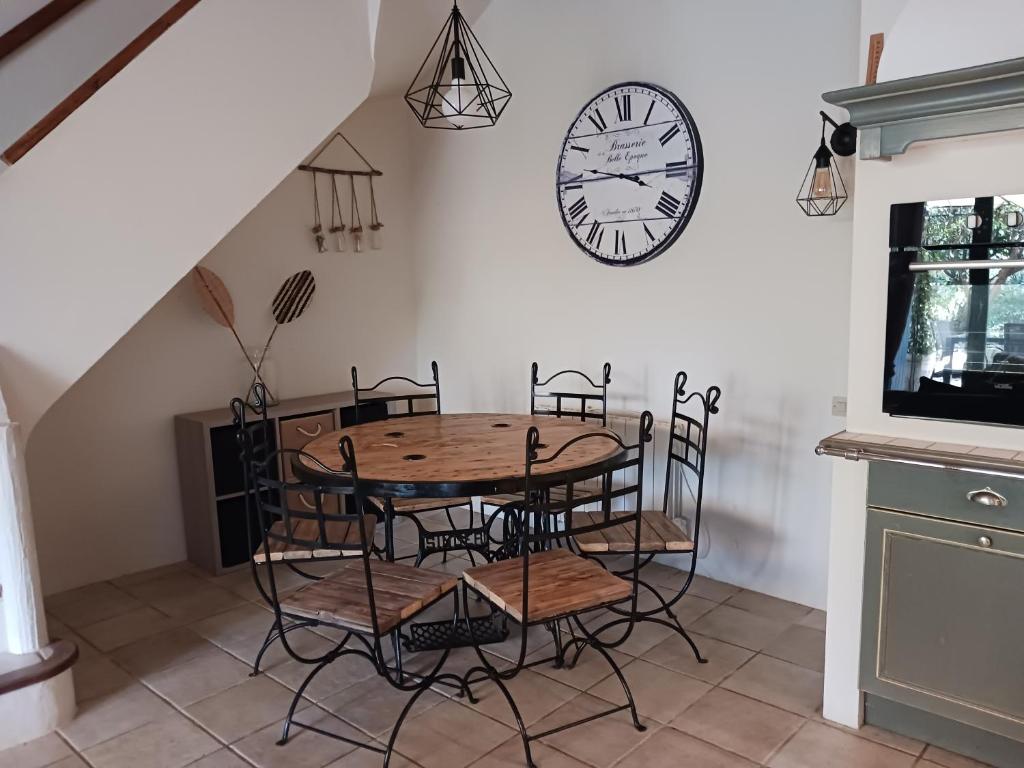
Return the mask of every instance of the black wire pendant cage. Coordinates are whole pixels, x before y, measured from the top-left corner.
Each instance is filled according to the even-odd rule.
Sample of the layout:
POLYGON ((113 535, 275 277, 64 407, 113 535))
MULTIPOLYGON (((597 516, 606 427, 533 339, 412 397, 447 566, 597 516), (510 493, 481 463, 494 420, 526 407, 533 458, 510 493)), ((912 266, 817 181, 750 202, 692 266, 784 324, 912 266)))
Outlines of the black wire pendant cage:
POLYGON ((811 160, 796 199, 797 203, 807 216, 831 216, 837 214, 848 199, 847 189, 836 163, 834 152, 842 156, 850 156, 856 149, 856 129, 848 123, 839 126, 825 112, 820 112, 822 119, 822 131, 820 143, 811 160), (827 124, 834 126, 830 142, 831 150, 826 142, 825 133, 827 124))
POLYGON ((511 98, 511 92, 461 13, 456 3, 405 95, 405 99, 424 127, 453 130, 459 130, 494 126, 511 98))

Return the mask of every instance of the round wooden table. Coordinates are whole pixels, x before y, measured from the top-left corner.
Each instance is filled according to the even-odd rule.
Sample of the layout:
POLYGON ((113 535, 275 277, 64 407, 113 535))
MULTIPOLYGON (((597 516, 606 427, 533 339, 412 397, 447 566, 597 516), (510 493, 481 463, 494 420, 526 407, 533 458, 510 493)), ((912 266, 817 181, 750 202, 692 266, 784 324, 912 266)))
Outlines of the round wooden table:
MULTIPOLYGON (((395 418, 358 425, 326 434, 308 443, 302 450, 334 471, 343 470, 337 441, 345 434, 353 440, 358 474, 370 496, 442 498, 522 492, 525 482, 526 439, 529 426, 536 426, 540 433, 539 458, 545 458, 574 437, 595 432, 615 435, 611 430, 595 425, 550 416, 500 414, 447 414, 395 418)), ((556 461, 536 467, 533 476, 545 486, 563 482, 567 473, 587 467, 598 471, 603 464, 615 460, 623 451, 617 443, 607 440, 587 440, 570 447, 556 461)), ((302 480, 326 486, 344 485, 345 479, 322 470, 306 458, 296 458, 292 468, 302 480)))

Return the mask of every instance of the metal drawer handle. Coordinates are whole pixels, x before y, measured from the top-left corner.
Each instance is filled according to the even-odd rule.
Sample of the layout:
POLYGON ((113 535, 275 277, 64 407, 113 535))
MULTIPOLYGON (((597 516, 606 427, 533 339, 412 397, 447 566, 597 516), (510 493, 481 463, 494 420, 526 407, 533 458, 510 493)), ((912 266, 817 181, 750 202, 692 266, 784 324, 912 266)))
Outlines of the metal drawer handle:
POLYGON ((990 548, 993 543, 992 539, 986 535, 982 535, 978 537, 977 542, 978 546, 985 548, 990 548))
POLYGON ((316 508, 315 504, 311 504, 310 502, 306 500, 305 496, 301 492, 297 494, 299 500, 306 508, 311 510, 315 510, 316 508))
POLYGON ((304 436, 311 438, 316 438, 322 433, 323 425, 318 422, 315 432, 311 432, 304 429, 300 426, 296 426, 296 431, 297 431, 304 436))
POLYGON ((986 506, 997 507, 1006 507, 1008 502, 1007 498, 989 487, 977 490, 973 490, 967 493, 966 497, 969 501, 986 506))

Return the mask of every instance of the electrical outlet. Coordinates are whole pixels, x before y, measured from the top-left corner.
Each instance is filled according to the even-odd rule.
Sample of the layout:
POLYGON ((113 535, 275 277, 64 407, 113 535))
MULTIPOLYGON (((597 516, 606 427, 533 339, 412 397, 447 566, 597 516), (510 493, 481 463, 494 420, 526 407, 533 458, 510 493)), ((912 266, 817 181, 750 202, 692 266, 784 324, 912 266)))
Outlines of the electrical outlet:
POLYGON ((833 416, 840 417, 845 417, 847 414, 847 398, 844 396, 833 396, 831 403, 831 412, 833 416))

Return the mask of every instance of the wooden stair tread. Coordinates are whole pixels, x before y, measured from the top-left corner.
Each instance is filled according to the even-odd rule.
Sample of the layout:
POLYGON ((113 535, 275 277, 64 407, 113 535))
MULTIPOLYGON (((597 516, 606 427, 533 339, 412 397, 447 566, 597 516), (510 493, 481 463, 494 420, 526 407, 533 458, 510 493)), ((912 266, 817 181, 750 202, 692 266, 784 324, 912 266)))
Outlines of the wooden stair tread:
MULTIPOLYGON (((373 631, 363 557, 349 561, 338 571, 326 578, 302 588, 282 601, 282 610, 291 615, 319 620, 361 633, 369 633, 373 631)), ((373 584, 373 592, 379 632, 386 634, 425 607, 456 588, 459 579, 452 575, 406 565, 370 559, 373 584)))
MULTIPOLYGON (((311 548, 277 539, 269 540, 270 560, 276 562, 284 560, 309 560, 317 558, 340 557, 343 553, 341 549, 328 547, 311 548)), ((325 523, 328 544, 344 544, 356 546, 361 544, 358 528, 354 523, 334 520, 325 523)), ((317 521, 308 519, 292 520, 292 531, 293 537, 309 541, 318 539, 319 530, 317 521)), ((363 519, 367 543, 373 543, 376 516, 367 514, 363 519)), ((285 521, 280 520, 271 525, 270 532, 279 536, 286 536, 285 521)), ((262 543, 253 556, 254 562, 262 564, 268 560, 262 543)), ((355 554, 350 550, 348 554, 355 554)))
MULTIPOLYGON (((448 507, 458 507, 471 505, 472 499, 468 497, 451 497, 449 498, 392 498, 392 505, 396 512, 403 513, 439 510, 448 507)), ((371 497, 372 503, 383 509, 385 504, 385 498, 371 497)))
MULTIPOLYGON (((629 583, 605 570, 599 564, 576 555, 563 548, 529 555, 529 586, 527 623, 535 623, 621 601, 632 595, 629 583)), ((463 575, 466 584, 476 589, 517 621, 523 622, 523 558, 513 558, 466 569, 463 575)))
MULTIPOLYGON (((640 553, 665 552, 693 552, 694 544, 678 524, 659 510, 646 510, 641 513, 641 530, 640 553)), ((631 553, 634 549, 634 524, 628 523, 608 528, 574 535, 575 542, 581 551, 587 553, 631 553)), ((587 518, 595 524, 603 521, 603 515, 599 513, 587 513, 575 512, 573 526, 585 526, 587 518)), ((612 518, 627 516, 630 512, 614 512, 612 518)))

